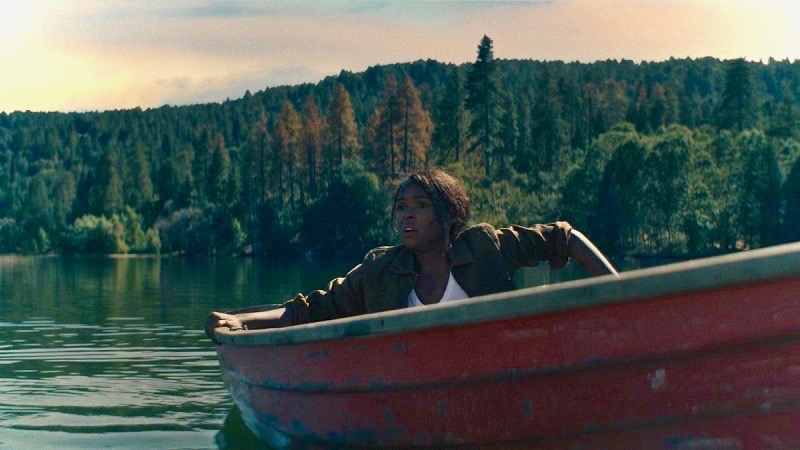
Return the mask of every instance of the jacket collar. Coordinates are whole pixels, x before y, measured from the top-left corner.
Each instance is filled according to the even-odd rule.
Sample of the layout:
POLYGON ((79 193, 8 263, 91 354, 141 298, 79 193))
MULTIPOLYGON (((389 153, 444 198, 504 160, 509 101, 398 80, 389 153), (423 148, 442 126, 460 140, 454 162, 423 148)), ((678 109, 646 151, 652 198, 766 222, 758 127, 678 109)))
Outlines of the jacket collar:
MULTIPOLYGON (((475 262, 473 254, 465 240, 456 238, 452 246, 450 253, 451 267, 459 266, 473 263, 475 262)), ((391 268, 395 273, 402 274, 415 274, 415 266, 413 252, 401 244, 399 253, 392 263, 391 268)))

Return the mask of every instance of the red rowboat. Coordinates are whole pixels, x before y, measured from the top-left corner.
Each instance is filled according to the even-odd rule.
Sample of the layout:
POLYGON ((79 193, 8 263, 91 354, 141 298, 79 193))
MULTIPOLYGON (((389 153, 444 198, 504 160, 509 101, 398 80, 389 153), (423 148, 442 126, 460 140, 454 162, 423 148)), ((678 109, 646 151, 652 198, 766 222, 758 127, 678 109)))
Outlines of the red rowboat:
POLYGON ((217 330, 217 350, 224 380, 250 429, 274 446, 285 447, 298 443, 365 446, 472 445, 531 448, 800 448, 800 242, 730 255, 623 273, 620 278, 602 277, 537 287, 456 302, 278 329, 246 331, 217 330))

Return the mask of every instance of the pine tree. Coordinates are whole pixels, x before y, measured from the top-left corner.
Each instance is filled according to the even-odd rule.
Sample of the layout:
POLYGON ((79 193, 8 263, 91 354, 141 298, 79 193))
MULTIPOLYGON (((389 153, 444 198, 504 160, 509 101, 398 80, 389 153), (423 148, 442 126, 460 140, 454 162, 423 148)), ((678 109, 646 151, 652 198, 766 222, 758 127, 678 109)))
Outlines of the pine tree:
POLYGON ((464 150, 466 135, 466 114, 464 104, 464 88, 460 73, 456 66, 449 71, 447 83, 436 108, 436 125, 432 139, 435 147, 440 155, 441 163, 449 158, 452 151, 454 161, 459 161, 464 150))
POLYGON ((507 173, 508 169, 507 164, 508 160, 518 153, 516 146, 518 141, 519 135, 516 118, 514 104, 511 98, 506 95, 504 112, 502 120, 502 128, 500 138, 500 145, 498 151, 498 158, 499 162, 498 167, 500 173, 507 173))
POLYGON ((531 114, 532 123, 531 128, 531 140, 533 151, 536 156, 537 169, 541 172, 549 172, 557 161, 561 149, 567 142, 566 130, 561 118, 561 104, 556 84, 550 75, 548 70, 544 68, 538 84, 538 90, 531 114))
POLYGON ((129 168, 126 183, 127 204, 136 210, 141 211, 148 203, 152 201, 154 192, 150 171, 150 164, 146 155, 144 143, 140 142, 134 146, 133 152, 131 152, 127 166, 129 168))
POLYGON ((532 170, 534 165, 532 144, 531 141, 531 110, 529 101, 527 95, 521 95, 515 105, 517 123, 516 127, 517 131, 516 154, 514 156, 514 166, 515 170, 521 173, 527 173, 532 170))
POLYGON ((794 100, 795 97, 791 90, 788 86, 784 86, 781 97, 769 127, 770 134, 774 136, 787 138, 796 136, 800 136, 800 114, 794 100))
POLYGON ((402 157, 402 171, 411 172, 425 166, 427 151, 430 146, 433 129, 433 124, 428 111, 423 108, 419 93, 410 78, 407 74, 397 94, 400 123, 400 133, 402 157))
MULTIPOLYGON (((285 171, 287 181, 285 186, 289 191, 289 201, 290 209, 294 209, 298 200, 294 191, 298 181, 296 175, 301 152, 302 140, 302 126, 300 117, 292 103, 287 100, 284 102, 282 110, 276 122, 275 131, 275 144, 279 154, 279 159, 276 161, 279 166, 277 170, 278 175, 279 191, 283 192, 284 187, 283 182, 283 176, 285 171)), ((280 194, 281 203, 284 195, 280 194)))
POLYGON ((122 183, 116 167, 116 156, 113 150, 111 149, 104 154, 93 176, 94 182, 89 192, 89 201, 90 213, 110 217, 117 212, 123 207, 122 189, 122 183))
POLYGON ((725 81, 720 103, 717 112, 717 124, 719 128, 740 131, 751 127, 756 124, 756 110, 753 84, 748 63, 743 59, 738 59, 731 62, 726 73, 725 81))
POLYGON ((500 109, 501 93, 496 64, 493 53, 492 40, 485 34, 478 47, 478 56, 467 77, 466 89, 467 95, 465 104, 467 109, 471 112, 472 118, 469 128, 470 135, 474 138, 473 150, 482 153, 484 158, 485 174, 489 178, 495 150, 499 142, 498 136, 500 131, 500 109))
POLYGON ((677 98, 673 92, 663 85, 659 83, 655 83, 650 90, 646 105, 646 114, 650 130, 657 130, 661 127, 677 122, 679 105, 677 98))
POLYGON ((336 90, 328 114, 328 148, 334 152, 333 167, 328 167, 329 170, 336 170, 345 160, 353 155, 359 146, 358 133, 349 92, 341 83, 337 83, 336 90))
POLYGON ((740 233, 751 247, 759 247, 773 244, 778 241, 780 224, 781 188, 783 182, 776 152, 773 146, 760 131, 745 131, 737 137, 737 143, 742 156, 743 164, 738 175, 738 183, 741 188, 738 207, 738 221, 740 233))
POLYGON ((386 79, 380 101, 370 117, 366 134, 367 144, 370 149, 372 159, 371 163, 383 180, 388 180, 395 176, 400 168, 398 154, 400 143, 400 128, 401 116, 396 79, 390 75, 386 79))
POLYGON ((50 197, 50 191, 47 185, 47 177, 44 173, 40 172, 31 179, 31 182, 23 204, 22 212, 25 217, 25 227, 30 231, 36 232, 40 228, 47 230, 52 230, 54 224, 52 223, 53 211, 53 202, 50 197))
POLYGON ((303 123, 303 143, 305 151, 305 157, 304 166, 308 179, 308 194, 312 199, 316 199, 318 192, 318 174, 324 139, 324 135, 326 126, 324 117, 322 116, 316 103, 310 94, 306 99, 304 106, 303 123))
POLYGON ((249 144, 251 154, 247 160, 251 166, 248 170, 251 170, 255 191, 257 194, 257 204, 263 204, 266 202, 269 188, 269 182, 268 178, 269 168, 270 149, 272 144, 270 134, 268 131, 267 116, 263 110, 259 114, 257 122, 253 126, 251 130, 249 144))
POLYGON ((230 173, 230 156, 225 144, 223 136, 219 133, 215 140, 215 145, 211 155, 208 170, 208 176, 206 188, 206 196, 212 204, 223 206, 227 206, 225 201, 227 197, 229 177, 230 173))

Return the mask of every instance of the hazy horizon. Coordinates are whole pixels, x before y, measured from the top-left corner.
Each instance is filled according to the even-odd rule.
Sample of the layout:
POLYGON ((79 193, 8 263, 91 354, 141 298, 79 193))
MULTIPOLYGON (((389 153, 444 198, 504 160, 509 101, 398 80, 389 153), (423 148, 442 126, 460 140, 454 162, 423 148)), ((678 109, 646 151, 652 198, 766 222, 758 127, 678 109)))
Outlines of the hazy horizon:
POLYGON ((428 60, 459 64, 474 62, 478 43, 485 33, 493 39, 496 58, 590 63, 605 60, 658 61, 689 58, 746 59, 753 61, 800 59, 800 27, 792 27, 800 13, 800 5, 789 1, 726 1, 674 0, 658 2, 639 0, 564 0, 517 2, 396 2, 374 1, 302 2, 214 1, 136 2, 61 2, 54 0, 15 1, 0 0, 0 111, 86 111, 140 108, 220 102, 276 86, 318 82, 343 70, 358 73, 371 66, 428 60))

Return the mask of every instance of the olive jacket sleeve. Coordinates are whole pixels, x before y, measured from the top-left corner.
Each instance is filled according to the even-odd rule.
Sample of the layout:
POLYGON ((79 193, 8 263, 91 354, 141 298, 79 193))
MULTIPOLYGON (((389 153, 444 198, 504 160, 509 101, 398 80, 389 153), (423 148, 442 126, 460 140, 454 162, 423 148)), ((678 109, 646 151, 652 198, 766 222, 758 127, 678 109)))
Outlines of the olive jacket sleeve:
POLYGON ((345 317, 367 313, 363 292, 363 264, 359 264, 350 271, 346 276, 333 279, 329 284, 327 290, 317 290, 306 296, 299 293, 291 300, 284 304, 291 316, 293 325, 345 317))
POLYGON ((528 227, 513 225, 495 230, 499 248, 508 265, 510 272, 514 272, 522 266, 536 266, 541 261, 547 261, 552 269, 559 269, 565 267, 569 261, 568 237, 572 229, 569 223, 561 221, 550 224, 538 224, 528 227))

